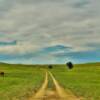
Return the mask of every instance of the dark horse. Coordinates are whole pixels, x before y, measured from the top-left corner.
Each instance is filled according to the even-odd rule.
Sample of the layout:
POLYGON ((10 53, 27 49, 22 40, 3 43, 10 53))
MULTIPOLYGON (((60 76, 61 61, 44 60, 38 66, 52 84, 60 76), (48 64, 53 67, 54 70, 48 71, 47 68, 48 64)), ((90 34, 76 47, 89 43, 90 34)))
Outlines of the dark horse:
POLYGON ((48 68, 51 69, 54 67, 52 65, 48 65, 48 68))
POLYGON ((0 76, 4 77, 5 72, 4 74, 4 72, 0 72, 0 76))

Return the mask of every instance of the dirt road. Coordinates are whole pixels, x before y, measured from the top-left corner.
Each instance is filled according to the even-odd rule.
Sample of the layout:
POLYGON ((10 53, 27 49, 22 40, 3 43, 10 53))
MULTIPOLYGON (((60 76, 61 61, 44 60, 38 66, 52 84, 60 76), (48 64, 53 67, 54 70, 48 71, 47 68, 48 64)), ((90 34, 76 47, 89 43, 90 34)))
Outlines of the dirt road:
POLYGON ((63 87, 62 88, 54 77, 50 71, 49 73, 52 79, 56 89, 56 91, 61 99, 62 100, 81 100, 77 97, 69 90, 67 88, 66 92, 63 87))
POLYGON ((84 100, 77 97, 69 90, 67 90, 65 91, 63 87, 61 87, 57 80, 55 78, 52 74, 51 72, 46 72, 45 79, 43 84, 36 94, 29 98, 31 99, 28 100, 84 100), (53 89, 49 89, 48 86, 49 78, 48 80, 48 75, 50 75, 53 81, 54 87, 51 88, 53 89))
POLYGON ((45 79, 43 84, 36 94, 32 96, 29 100, 35 100, 40 99, 41 100, 41 98, 43 98, 46 92, 46 91, 48 84, 48 73, 46 71, 45 79))

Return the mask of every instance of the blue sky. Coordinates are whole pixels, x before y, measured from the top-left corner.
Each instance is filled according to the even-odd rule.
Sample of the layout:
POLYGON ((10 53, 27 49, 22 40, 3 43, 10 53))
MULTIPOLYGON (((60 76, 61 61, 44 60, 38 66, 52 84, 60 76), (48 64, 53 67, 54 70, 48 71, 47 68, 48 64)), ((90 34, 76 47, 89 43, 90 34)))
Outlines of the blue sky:
POLYGON ((29 64, 38 64, 59 63, 66 63, 67 61, 71 61, 75 63, 95 62, 99 62, 100 60, 100 0, 0 0, 0 62, 14 63, 29 64))

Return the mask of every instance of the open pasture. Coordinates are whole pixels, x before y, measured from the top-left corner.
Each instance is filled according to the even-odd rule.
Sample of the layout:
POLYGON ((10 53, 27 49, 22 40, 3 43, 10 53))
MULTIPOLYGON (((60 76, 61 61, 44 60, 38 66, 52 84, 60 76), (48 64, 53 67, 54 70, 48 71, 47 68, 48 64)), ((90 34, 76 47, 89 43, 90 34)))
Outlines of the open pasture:
POLYGON ((43 82, 44 74, 42 70, 38 68, 32 66, 18 65, 1 64, 0 64, 0 72, 1 70, 5 72, 5 73, 4 77, 0 76, 0 100, 27 100, 28 97, 39 88, 42 82, 43 82))
POLYGON ((78 96, 83 97, 87 98, 85 99, 88 100, 100 100, 100 63, 97 63, 93 64, 83 64, 75 65, 73 69, 72 70, 68 70, 68 68, 64 65, 55 65, 55 67, 51 70, 55 77, 66 90, 69 89, 75 94, 78 96))
MULTIPOLYGON (((53 74, 56 79, 65 90, 68 91, 68 89, 72 91, 72 93, 76 95, 78 97, 83 97, 87 100, 100 100, 100 63, 96 63, 92 64, 81 64, 75 65, 73 69, 70 70, 66 65, 53 65, 52 69, 47 66, 49 65, 14 65, 4 64, 0 64, 0 71, 3 71, 4 73, 4 77, 2 76, 0 76, 0 100, 28 100, 28 99, 31 95, 35 94, 36 90, 37 92, 40 86, 41 87, 42 84, 44 80, 45 73, 44 68, 46 71, 50 71, 53 74)), ((48 87, 51 88, 54 86, 51 79, 50 80, 50 75, 49 77, 49 82, 48 87)))

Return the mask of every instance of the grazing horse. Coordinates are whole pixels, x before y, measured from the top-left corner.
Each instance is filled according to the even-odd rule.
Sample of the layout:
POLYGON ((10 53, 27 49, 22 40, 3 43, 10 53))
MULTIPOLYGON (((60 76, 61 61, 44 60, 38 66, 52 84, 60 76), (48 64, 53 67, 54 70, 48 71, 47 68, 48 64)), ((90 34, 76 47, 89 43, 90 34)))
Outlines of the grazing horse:
POLYGON ((4 72, 0 72, 0 76, 4 77, 5 72, 4 74, 4 72))
POLYGON ((51 65, 49 65, 48 68, 51 69, 54 67, 51 65))

